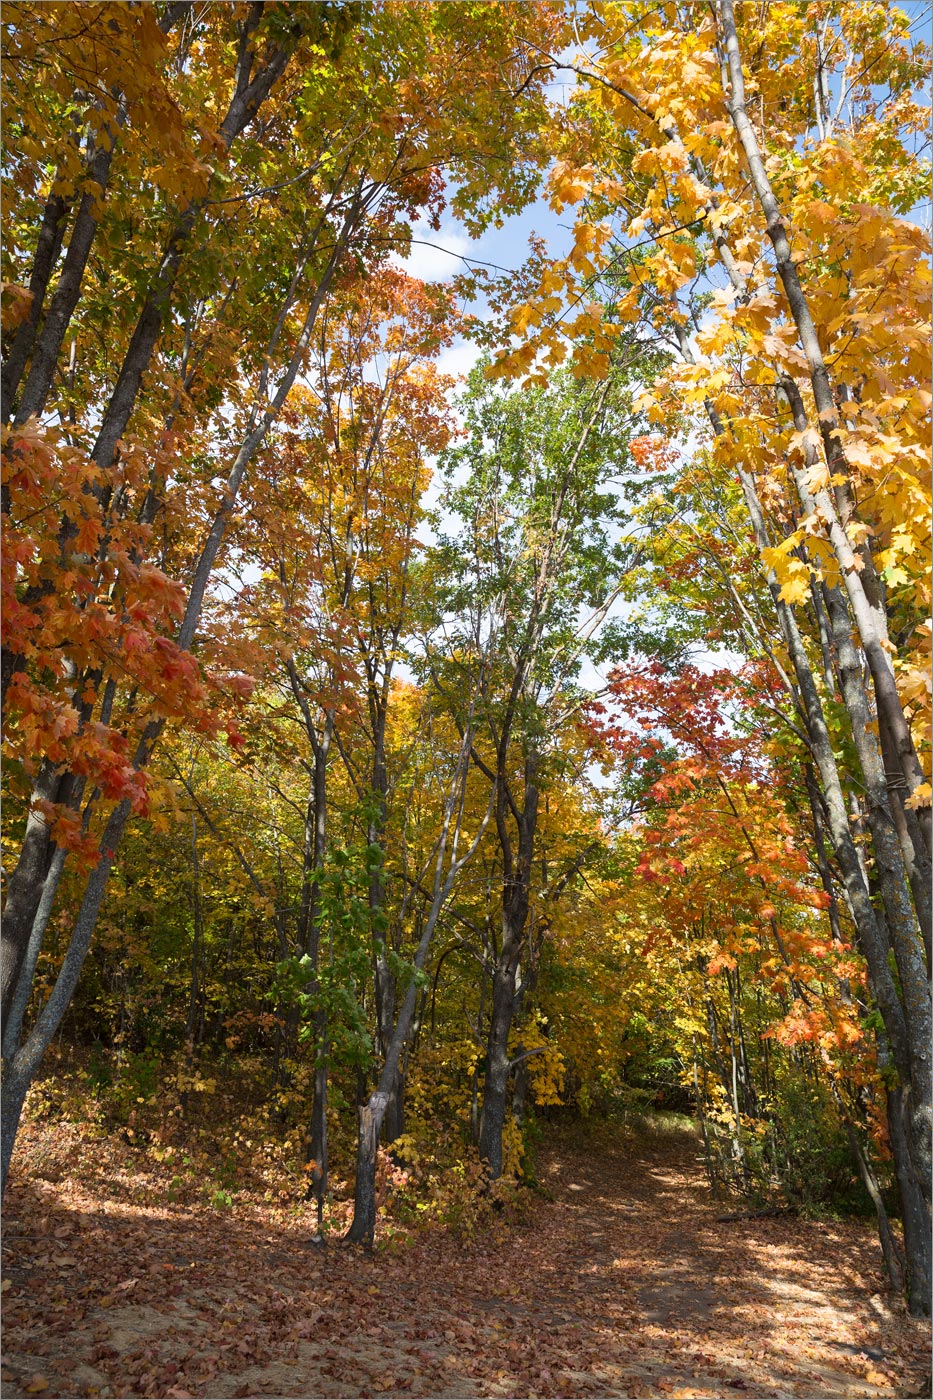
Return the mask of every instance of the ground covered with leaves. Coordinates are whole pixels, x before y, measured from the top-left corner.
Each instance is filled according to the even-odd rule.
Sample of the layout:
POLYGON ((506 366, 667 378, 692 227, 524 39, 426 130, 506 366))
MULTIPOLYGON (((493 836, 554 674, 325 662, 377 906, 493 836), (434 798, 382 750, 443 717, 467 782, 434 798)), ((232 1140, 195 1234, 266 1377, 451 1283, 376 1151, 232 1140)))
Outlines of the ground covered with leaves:
POLYGON ((807 1221, 791 1215, 722 1220, 731 1209, 710 1199, 694 1138, 684 1132, 599 1133, 553 1132, 542 1150, 539 1175, 546 1188, 516 1209, 491 1210, 481 1229, 456 1231, 436 1226, 382 1236, 371 1253, 340 1245, 337 1234, 315 1247, 310 1209, 240 1196, 232 1208, 167 1202, 164 1181, 113 1139, 101 1140, 95 1162, 69 1152, 69 1132, 36 1121, 28 1125, 8 1199, 4 1248, 5 1396, 659 1396, 907 1397, 929 1395, 929 1333, 894 1307, 885 1290, 871 1221, 807 1221))

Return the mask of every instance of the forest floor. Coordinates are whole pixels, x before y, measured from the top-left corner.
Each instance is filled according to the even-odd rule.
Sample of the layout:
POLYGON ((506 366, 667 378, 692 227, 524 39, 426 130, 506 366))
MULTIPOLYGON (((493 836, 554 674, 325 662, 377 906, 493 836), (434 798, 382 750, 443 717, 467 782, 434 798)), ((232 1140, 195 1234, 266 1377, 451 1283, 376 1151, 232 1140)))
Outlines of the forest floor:
POLYGON ((614 1144, 603 1136, 582 1147, 565 1129, 542 1152, 541 1175, 548 1192, 535 1200, 526 1219, 464 1243, 435 1227, 367 1253, 332 1242, 312 1246, 310 1218, 271 1216, 255 1204, 225 1211, 142 1200, 129 1182, 105 1169, 42 1175, 26 1169, 12 1180, 5 1215, 3 1396, 585 1397, 823 1397, 930 1396, 930 1329, 909 1319, 885 1292, 871 1221, 807 1221, 790 1216, 719 1221, 730 1208, 710 1199, 694 1139, 685 1134, 650 1135, 614 1144))

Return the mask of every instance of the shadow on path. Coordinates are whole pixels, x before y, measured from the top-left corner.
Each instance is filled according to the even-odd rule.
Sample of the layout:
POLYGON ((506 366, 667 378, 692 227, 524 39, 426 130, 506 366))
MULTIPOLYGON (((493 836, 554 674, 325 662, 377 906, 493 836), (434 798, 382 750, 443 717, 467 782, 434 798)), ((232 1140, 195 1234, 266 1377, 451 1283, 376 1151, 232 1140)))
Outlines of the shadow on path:
POLYGON ((716 1220, 692 1138, 682 1136, 585 1151, 565 1138, 545 1158, 543 1176, 554 1199, 536 1207, 533 1222, 490 1244, 458 1245, 440 1231, 425 1231, 408 1246, 367 1254, 334 1246, 315 1251, 302 1219, 271 1224, 255 1215, 129 1204, 95 1184, 20 1181, 11 1185, 6 1228, 4 1396, 425 1396, 840 1397, 929 1395, 928 1331, 890 1309, 882 1292, 879 1253, 867 1222, 805 1222, 788 1217, 723 1223, 716 1220))

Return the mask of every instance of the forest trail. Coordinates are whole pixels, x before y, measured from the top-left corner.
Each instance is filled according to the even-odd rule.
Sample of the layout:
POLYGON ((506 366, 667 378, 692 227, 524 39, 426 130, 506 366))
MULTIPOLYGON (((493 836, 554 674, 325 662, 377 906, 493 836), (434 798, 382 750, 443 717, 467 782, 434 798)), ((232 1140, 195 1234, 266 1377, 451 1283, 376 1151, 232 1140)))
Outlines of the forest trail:
POLYGON ((693 1138, 659 1136, 617 1146, 570 1149, 566 1138, 543 1154, 542 1176, 553 1199, 537 1201, 528 1224, 501 1228, 495 1240, 461 1245, 437 1231, 424 1231, 413 1242, 365 1254, 333 1243, 315 1250, 306 1221, 264 1220, 259 1209, 229 1213, 132 1203, 125 1189, 79 1179, 14 1181, 7 1201, 4 1396, 481 1396, 834 1397, 929 1395, 929 1332, 888 1307, 871 1222, 814 1222, 784 1217, 719 1222, 724 1207, 710 1200, 693 1138))

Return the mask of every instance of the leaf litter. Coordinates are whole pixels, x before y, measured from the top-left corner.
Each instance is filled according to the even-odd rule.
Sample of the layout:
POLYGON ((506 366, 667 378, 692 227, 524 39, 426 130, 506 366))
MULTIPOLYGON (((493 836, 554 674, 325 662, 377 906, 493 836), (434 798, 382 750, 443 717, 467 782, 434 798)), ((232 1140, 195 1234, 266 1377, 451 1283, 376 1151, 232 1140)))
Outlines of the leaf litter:
POLYGON ((567 1130, 553 1133, 541 1161, 545 1190, 525 1220, 465 1241, 434 1225, 400 1243, 384 1237, 372 1253, 345 1246, 333 1235, 322 1250, 311 1245, 311 1212, 247 1199, 231 1210, 165 1204, 155 1188, 147 1202, 101 1173, 75 1170, 52 1181, 25 1168, 10 1181, 5 1238, 3 1396, 299 1397, 717 1397, 908 1397, 929 1395, 929 1330, 888 1299, 871 1222, 784 1217, 718 1221, 692 1137, 681 1134, 614 1143, 604 1136, 584 1149, 567 1130))

